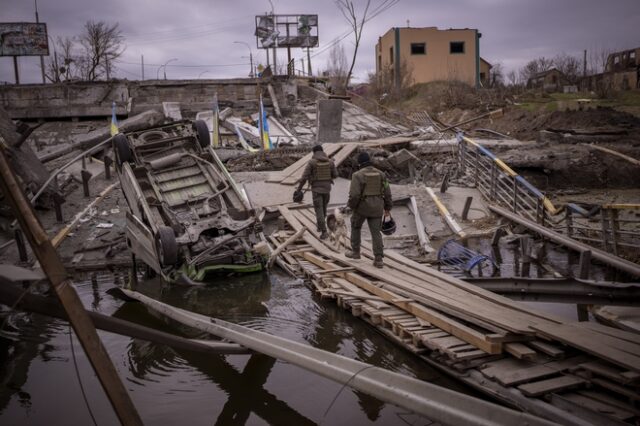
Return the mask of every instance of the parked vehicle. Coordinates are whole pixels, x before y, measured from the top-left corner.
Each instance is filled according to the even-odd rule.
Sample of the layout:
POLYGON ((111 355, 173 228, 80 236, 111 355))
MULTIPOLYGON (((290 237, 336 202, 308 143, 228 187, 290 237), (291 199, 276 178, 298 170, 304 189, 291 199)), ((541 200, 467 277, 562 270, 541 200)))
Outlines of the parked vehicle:
POLYGON ((241 193, 230 175, 211 147, 209 131, 205 121, 186 121, 114 136, 113 143, 118 174, 128 206, 126 232, 127 240, 132 252, 152 269, 171 281, 201 282, 212 274, 223 272, 254 272, 262 269, 265 260, 252 249, 261 231, 261 225, 245 196, 241 193))

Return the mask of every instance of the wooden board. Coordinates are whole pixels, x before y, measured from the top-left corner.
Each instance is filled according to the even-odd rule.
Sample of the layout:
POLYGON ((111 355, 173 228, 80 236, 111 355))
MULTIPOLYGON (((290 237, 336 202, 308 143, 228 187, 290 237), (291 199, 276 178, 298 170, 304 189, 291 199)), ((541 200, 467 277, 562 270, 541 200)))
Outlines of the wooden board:
POLYGON ((524 359, 531 360, 536 359, 537 355, 536 351, 532 349, 521 343, 506 343, 504 346, 504 350, 519 359, 524 359))
POLYGON ((554 358, 559 359, 564 358, 565 354, 564 350, 560 349, 552 344, 544 342, 537 340, 533 340, 535 341, 528 342, 528 345, 541 352, 554 358))
POLYGON ((640 374, 633 372, 626 372, 599 362, 593 362, 583 363, 579 365, 579 367, 599 376, 624 384, 628 384, 640 380, 640 374))
POLYGON ((614 337, 596 333, 588 328, 569 324, 557 325, 539 326, 535 326, 534 329, 544 336, 557 340, 587 352, 620 366, 627 368, 636 372, 640 372, 640 346, 614 337))
MULTIPOLYGON (((311 229, 312 223, 312 218, 301 211, 296 211, 291 217, 299 226, 304 225, 310 230, 305 238, 312 237, 316 239, 316 250, 335 260, 347 263, 355 267, 360 271, 395 287, 420 296, 429 301, 421 300, 422 303, 427 303, 449 314, 497 332, 507 330, 516 333, 533 335, 533 331, 529 326, 539 324, 546 324, 545 322, 525 315, 517 311, 509 310, 469 293, 447 285, 443 287, 437 285, 430 279, 422 274, 410 275, 411 268, 400 266, 399 270, 392 266, 383 270, 373 267, 367 260, 355 261, 347 258, 331 250, 316 238, 318 233, 311 229)), ((368 255, 367 250, 363 245, 362 255, 368 255)), ((388 261, 385 257, 385 267, 388 261)))
MULTIPOLYGON (((299 164, 299 167, 293 171, 293 172, 286 176, 283 174, 284 178, 280 182, 281 184, 288 185, 294 185, 301 178, 305 168, 308 162, 312 157, 311 156, 305 161, 299 160, 295 164, 299 164)), ((323 144, 323 149, 327 156, 331 158, 334 154, 343 148, 343 145, 338 143, 323 144)), ((303 159, 307 158, 306 155, 303 159)))
POLYGON ((573 376, 560 376, 562 377, 553 378, 523 385, 518 386, 518 389, 525 395, 531 397, 537 397, 549 393, 572 388, 575 388, 586 384, 586 380, 573 376))

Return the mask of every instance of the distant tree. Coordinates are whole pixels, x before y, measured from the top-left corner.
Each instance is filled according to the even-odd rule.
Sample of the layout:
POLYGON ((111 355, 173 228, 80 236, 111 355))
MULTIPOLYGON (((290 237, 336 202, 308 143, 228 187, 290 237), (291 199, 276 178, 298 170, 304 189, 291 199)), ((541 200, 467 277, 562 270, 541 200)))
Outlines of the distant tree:
POLYGON ((601 47, 597 47, 589 50, 588 55, 589 68, 588 73, 591 74, 605 73, 608 59, 611 54, 617 51, 616 49, 601 47))
POLYGON ((507 75, 507 81, 510 86, 514 86, 518 85, 519 81, 518 73, 514 70, 511 70, 507 75))
POLYGON ((493 88, 504 86, 504 72, 503 67, 501 63, 495 63, 491 69, 490 73, 490 77, 489 86, 493 88))
POLYGON ((579 60, 575 57, 564 53, 562 53, 553 58, 553 64, 558 70, 564 74, 570 84, 576 84, 580 75, 581 64, 579 60))
POLYGON ((341 43, 334 44, 329 53, 329 60, 327 66, 327 74, 330 79, 331 87, 334 93, 343 95, 346 94, 348 69, 349 67, 348 60, 343 47, 341 43))
POLYGON ((54 56, 50 58, 46 68, 46 76, 49 81, 56 82, 66 81, 77 79, 92 81, 98 80, 104 77, 109 78, 113 73, 116 61, 124 51, 124 38, 117 24, 109 25, 104 22, 89 21, 85 23, 83 34, 75 37, 57 37, 54 46, 54 56))
POLYGON ((336 5, 353 30, 354 36, 354 50, 352 59, 346 78, 345 86, 348 86, 350 80, 352 75, 362 34, 363 29, 368 17, 368 14, 371 0, 367 0, 362 13, 360 17, 359 17, 354 5, 354 1, 348 0, 336 0, 336 5))
POLYGON ((117 24, 109 25, 103 21, 95 22, 91 20, 85 23, 84 29, 84 33, 80 35, 79 42, 83 50, 82 57, 82 62, 80 66, 83 79, 90 81, 94 81, 99 79, 104 76, 108 78, 112 74, 116 60, 124 53, 124 38, 117 24))
POLYGON ((54 56, 50 57, 46 69, 46 76, 49 81, 54 82, 68 81, 79 77, 79 73, 78 64, 81 62, 78 55, 75 39, 68 37, 57 37, 54 46, 54 56))
POLYGON ((549 59, 544 57, 539 57, 528 62, 519 72, 519 76, 521 81, 526 82, 537 74, 546 71, 550 70, 554 64, 553 59, 549 59))

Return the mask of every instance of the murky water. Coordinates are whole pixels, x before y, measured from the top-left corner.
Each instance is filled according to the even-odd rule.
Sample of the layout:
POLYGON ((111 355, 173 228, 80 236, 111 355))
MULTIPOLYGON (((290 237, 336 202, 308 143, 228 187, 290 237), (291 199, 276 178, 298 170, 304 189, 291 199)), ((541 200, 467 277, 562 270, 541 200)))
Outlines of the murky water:
MULTIPOLYGON (((375 423, 388 425, 429 424, 429 420, 347 388, 290 364, 259 355, 212 356, 174 350, 168 347, 105 332, 99 333, 145 423, 154 425, 267 424, 362 424, 375 423)), ((138 290, 172 305, 224 319, 458 390, 462 390, 457 383, 436 373, 418 358, 394 345, 368 325, 336 307, 333 303, 319 300, 304 283, 278 274, 257 274, 240 278, 226 279, 209 287, 195 288, 164 288, 156 281, 142 282, 138 290)), ((91 412, 99 425, 118 424, 117 420, 75 336, 70 339, 70 329, 66 322, 37 315, 11 314, 0 336, 0 425, 81 425, 93 423, 89 409, 85 405, 74 365, 72 350, 75 354, 78 370, 91 412)), ((141 304, 121 301, 105 292, 123 279, 109 274, 77 278, 77 290, 86 307, 105 314, 191 337, 196 335, 151 313, 141 304)))

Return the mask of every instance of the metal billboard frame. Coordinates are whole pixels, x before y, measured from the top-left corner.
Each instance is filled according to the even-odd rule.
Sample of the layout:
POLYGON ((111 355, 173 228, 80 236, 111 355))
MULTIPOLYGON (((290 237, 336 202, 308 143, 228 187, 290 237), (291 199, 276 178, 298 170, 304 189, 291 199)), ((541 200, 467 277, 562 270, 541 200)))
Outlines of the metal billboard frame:
POLYGON ((255 20, 255 27, 256 45, 258 49, 285 48, 297 47, 304 48, 308 48, 317 47, 319 42, 318 14, 292 14, 280 15, 266 14, 264 15, 256 15, 255 20), (293 31, 291 27, 296 28, 293 31))
POLYGON ((48 36, 46 23, 20 22, 14 22, 10 23, 0 23, 0 56, 49 56, 49 51, 48 36))

